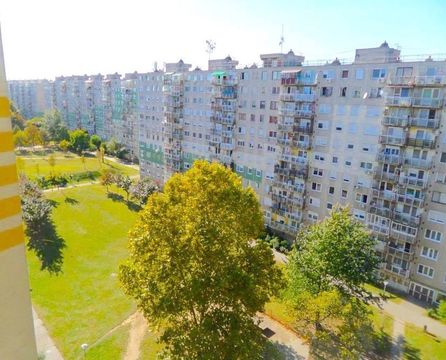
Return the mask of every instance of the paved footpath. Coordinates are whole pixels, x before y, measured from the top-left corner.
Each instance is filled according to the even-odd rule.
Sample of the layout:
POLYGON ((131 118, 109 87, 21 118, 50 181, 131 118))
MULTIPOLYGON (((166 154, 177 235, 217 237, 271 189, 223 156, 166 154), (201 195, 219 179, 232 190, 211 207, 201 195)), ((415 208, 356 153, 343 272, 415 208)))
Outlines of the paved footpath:
POLYGON ((309 353, 309 346, 304 343, 303 339, 299 338, 296 333, 295 333, 276 321, 264 314, 257 313, 257 317, 260 321, 260 328, 264 329, 268 328, 266 335, 270 341, 274 343, 279 350, 284 354, 286 360, 301 360, 308 359, 309 353))
POLYGON ((64 360, 61 354, 55 345, 53 341, 49 335, 42 321, 39 318, 33 307, 33 315, 35 335, 36 336, 37 350, 39 355, 41 354, 45 356, 44 359, 47 360, 64 360))
POLYGON ((393 338, 393 343, 391 353, 391 359, 394 360, 398 360, 402 358, 404 343, 404 331, 405 323, 401 321, 397 320, 395 320, 393 324, 393 332, 392 336, 393 338))

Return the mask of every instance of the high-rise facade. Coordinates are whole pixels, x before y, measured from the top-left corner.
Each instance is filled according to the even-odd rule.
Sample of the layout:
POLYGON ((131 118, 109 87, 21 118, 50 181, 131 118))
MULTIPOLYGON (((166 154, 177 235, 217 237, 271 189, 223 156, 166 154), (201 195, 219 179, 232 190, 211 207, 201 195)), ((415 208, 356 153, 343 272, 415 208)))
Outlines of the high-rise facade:
MULTIPOLYGON (((337 60, 320 64, 304 63, 304 57, 293 53, 261 55, 262 64, 237 69, 238 62, 229 57, 210 61, 208 70, 194 69, 182 61, 167 64, 165 70, 141 74, 109 75, 102 81, 103 134, 107 138, 115 137, 139 156, 142 174, 164 182, 172 173, 187 170, 198 157, 228 165, 243 178, 244 184, 254 187, 264 210, 266 226, 292 240, 301 225, 318 221, 327 216, 336 204, 348 205, 356 218, 365 224, 379 240, 377 249, 383 256, 382 272, 395 287, 425 301, 434 302, 446 297, 446 162, 445 113, 446 61, 427 57, 413 61, 403 59, 398 51, 384 43, 377 48, 357 49, 353 62, 347 63, 337 60)), ((65 112, 60 103, 55 90, 56 107, 65 112)), ((63 113, 69 124, 71 117, 63 113)), ((60 87, 56 78, 54 89, 60 87)))
POLYGON ((18 193, 18 185, 13 142, 6 80, 4 66, 2 42, 0 33, 0 288, 0 359, 29 360, 37 359, 37 355, 34 334, 28 277, 28 271, 25 256, 25 249, 20 200, 18 193))

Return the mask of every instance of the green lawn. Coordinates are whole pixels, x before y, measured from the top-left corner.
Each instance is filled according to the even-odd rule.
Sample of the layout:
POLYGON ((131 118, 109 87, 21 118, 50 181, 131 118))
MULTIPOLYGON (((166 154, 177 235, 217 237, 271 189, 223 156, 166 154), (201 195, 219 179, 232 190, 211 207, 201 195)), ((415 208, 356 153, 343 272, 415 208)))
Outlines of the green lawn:
POLYGON ((446 339, 440 339, 425 333, 422 329, 410 324, 406 324, 405 329, 405 343, 403 353, 404 359, 411 360, 425 359, 434 360, 442 360, 446 359, 446 339))
POLYGON ((140 359, 143 360, 156 360, 157 358, 157 353, 163 349, 163 345, 158 343, 157 341, 157 337, 153 332, 149 331, 147 331, 144 339, 141 345, 140 352, 140 359))
POLYGON ((117 329, 112 333, 103 339, 102 341, 88 349, 86 359, 93 360, 101 360, 105 359, 110 360, 121 360, 124 356, 128 339, 129 333, 130 325, 126 325, 117 329))
POLYGON ((390 292, 389 292, 387 288, 385 294, 383 290, 383 289, 371 284, 366 284, 364 285, 365 289, 369 291, 375 295, 378 295, 387 300, 396 303, 401 303, 403 299, 399 296, 390 292))
POLYGON ((51 167, 48 160, 49 155, 31 154, 33 153, 27 154, 23 156, 19 155, 17 157, 17 164, 19 172, 25 173, 29 178, 34 179, 39 176, 47 176, 51 174, 56 175, 66 175, 84 173, 88 171, 95 172, 99 172, 103 169, 108 168, 114 169, 126 175, 132 176, 138 174, 138 171, 128 166, 106 160, 105 163, 101 163, 96 157, 84 157, 85 165, 82 161, 80 157, 72 153, 54 152, 55 162, 54 168, 51 167))
POLYGON ((40 270, 38 261, 34 253, 28 253, 33 303, 57 345, 67 360, 78 359, 81 354, 80 345, 84 343, 92 344, 98 339, 129 316, 135 309, 133 302, 123 294, 119 286, 117 275, 119 262, 127 256, 127 234, 137 217, 137 213, 130 210, 124 202, 108 198, 104 189, 99 184, 84 187, 67 189, 47 194, 48 198, 56 202, 53 217, 58 234, 65 240, 64 259, 62 273, 56 276, 40 270))

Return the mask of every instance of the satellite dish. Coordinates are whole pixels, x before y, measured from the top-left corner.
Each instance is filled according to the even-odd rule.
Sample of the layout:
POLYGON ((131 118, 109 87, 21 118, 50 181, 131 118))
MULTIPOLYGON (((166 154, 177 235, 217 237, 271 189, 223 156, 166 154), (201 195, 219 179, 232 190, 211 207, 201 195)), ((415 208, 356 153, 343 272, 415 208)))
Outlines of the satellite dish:
POLYGON ((368 97, 368 93, 366 91, 363 96, 363 99, 366 99, 368 97))

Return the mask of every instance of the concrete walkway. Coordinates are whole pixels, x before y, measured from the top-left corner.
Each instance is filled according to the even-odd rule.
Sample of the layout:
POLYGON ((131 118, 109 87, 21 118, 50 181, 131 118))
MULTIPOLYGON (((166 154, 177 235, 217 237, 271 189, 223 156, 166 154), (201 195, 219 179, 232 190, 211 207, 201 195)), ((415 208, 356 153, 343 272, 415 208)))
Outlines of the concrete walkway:
POLYGON ((39 355, 45 355, 44 360, 64 360, 61 354, 50 337, 43 323, 39 318, 33 307, 33 315, 35 335, 36 336, 37 350, 39 355))
POLYGON ((395 320, 395 322, 410 323, 422 328, 427 325, 427 332, 441 338, 446 339, 446 325, 436 320, 429 317, 428 316, 424 307, 403 299, 400 299, 398 303, 390 301, 383 302, 382 305, 383 310, 392 316, 395 320))
POLYGON ((256 318, 260 320, 260 328, 264 330, 264 334, 284 355, 286 360, 301 360, 308 359, 309 353, 309 346, 292 331, 285 327, 283 325, 264 314, 259 313, 256 318))
POLYGON ((393 341, 391 353, 391 359, 394 360, 398 360, 402 358, 404 343, 404 331, 405 323, 397 320, 395 320, 393 326, 393 333, 392 335, 393 341))

